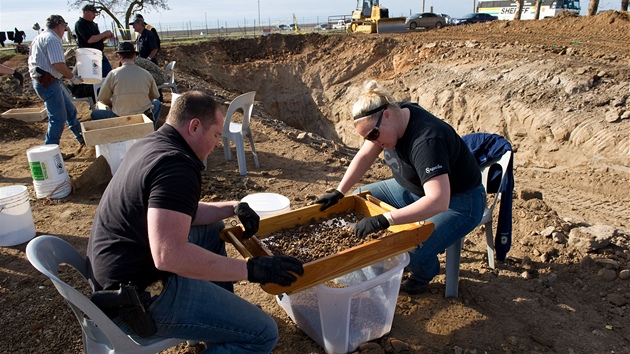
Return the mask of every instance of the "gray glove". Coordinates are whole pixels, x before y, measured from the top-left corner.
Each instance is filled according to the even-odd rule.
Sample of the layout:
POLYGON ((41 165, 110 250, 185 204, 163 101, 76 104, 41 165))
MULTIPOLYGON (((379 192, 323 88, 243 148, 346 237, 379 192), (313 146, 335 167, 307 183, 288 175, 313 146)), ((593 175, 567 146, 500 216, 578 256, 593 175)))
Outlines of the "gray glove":
POLYGON ((79 85, 83 83, 84 82, 82 78, 81 77, 77 75, 73 75, 73 77, 69 80, 71 81, 73 85, 79 85))

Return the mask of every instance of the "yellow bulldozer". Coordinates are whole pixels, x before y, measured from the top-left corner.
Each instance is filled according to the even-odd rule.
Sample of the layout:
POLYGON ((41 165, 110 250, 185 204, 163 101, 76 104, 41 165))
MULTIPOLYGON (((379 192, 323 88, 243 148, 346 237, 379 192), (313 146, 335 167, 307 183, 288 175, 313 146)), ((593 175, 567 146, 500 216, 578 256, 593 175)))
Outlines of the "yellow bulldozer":
POLYGON ((405 32, 407 31, 405 24, 405 18, 403 17, 389 18, 389 10, 379 4, 379 0, 357 0, 357 8, 352 12, 351 21, 348 27, 348 31, 352 32, 371 33, 382 33, 405 32))

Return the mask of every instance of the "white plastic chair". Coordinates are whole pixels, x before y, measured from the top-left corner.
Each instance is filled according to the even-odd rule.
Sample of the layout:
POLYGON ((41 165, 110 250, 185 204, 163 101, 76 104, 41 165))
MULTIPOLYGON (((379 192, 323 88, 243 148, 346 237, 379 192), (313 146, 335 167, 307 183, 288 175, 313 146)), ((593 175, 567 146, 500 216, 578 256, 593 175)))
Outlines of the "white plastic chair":
MULTIPOLYGON (((501 193, 498 193, 499 188, 504 182, 509 162, 512 155, 512 151, 507 151, 502 155, 500 159, 489 162, 482 167, 482 183, 486 190, 486 194, 494 193, 494 198, 491 204, 485 208, 482 219, 478 226, 485 225, 488 260, 489 267, 495 269, 494 252, 494 237, 492 227, 494 209, 500 199, 501 193), (490 170, 496 168, 495 165, 501 166, 501 183, 497 186, 489 186, 488 180, 490 170)), ((464 242, 464 236, 446 249, 446 286, 445 297, 458 297, 458 286, 461 252, 464 242)))
POLYGON ((158 86, 157 85, 158 90, 160 90, 164 88, 170 88, 174 93, 178 93, 178 92, 175 80, 175 74, 174 67, 176 63, 176 61, 172 61, 167 64, 167 65, 165 69, 165 73, 166 81, 165 83, 158 86))
POLYGON ((250 125, 250 120, 254 103, 255 91, 251 91, 235 98, 229 106, 226 115, 222 135, 225 160, 231 160, 231 154, 229 140, 234 141, 236 148, 239 171, 240 175, 244 175, 247 173, 246 166, 246 160, 244 146, 244 137, 248 135, 256 167, 260 167, 257 155, 255 148, 250 125), (234 113, 241 109, 243 113, 243 123, 236 123, 231 121, 234 113))
POLYGON ((73 311, 81 326, 85 353, 106 353, 110 354, 119 353, 155 353, 174 346, 185 341, 181 339, 154 337, 143 338, 133 335, 127 335, 90 300, 81 293, 60 279, 58 269, 59 265, 64 263, 72 266, 76 269, 87 279, 86 259, 79 254, 75 248, 65 241, 55 236, 45 235, 34 238, 26 247, 26 254, 29 261, 36 269, 48 277, 73 311))
POLYGON ((94 110, 95 104, 94 100, 90 97, 82 97, 78 98, 73 96, 72 92, 70 90, 67 86, 62 84, 63 87, 66 91, 70 98, 72 102, 77 102, 84 101, 88 103, 89 104, 89 108, 90 110, 94 110))

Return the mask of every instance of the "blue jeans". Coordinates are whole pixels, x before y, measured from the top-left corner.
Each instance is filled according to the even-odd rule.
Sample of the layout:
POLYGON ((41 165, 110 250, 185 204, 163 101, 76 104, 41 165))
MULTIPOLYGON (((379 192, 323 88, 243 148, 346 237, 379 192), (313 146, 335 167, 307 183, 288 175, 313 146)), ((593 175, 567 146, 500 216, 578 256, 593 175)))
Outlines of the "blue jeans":
MULTIPOLYGON (((93 110, 91 114, 91 119, 96 120, 116 117, 118 116, 110 110, 93 110)), ((156 99, 151 102, 153 106, 152 111, 154 119, 153 120, 154 130, 157 130, 157 125, 159 117, 161 110, 161 103, 156 99)))
POLYGON ((35 92, 44 102, 48 117, 48 129, 45 140, 45 144, 59 144, 64 128, 64 123, 67 123, 74 136, 79 143, 83 143, 84 141, 79 120, 77 118, 77 111, 66 90, 62 86, 63 84, 61 80, 55 80, 46 88, 34 79, 32 82, 35 92))
MULTIPOLYGON (((278 329, 274 319, 256 306, 232 293, 232 282, 215 283, 187 278, 172 274, 168 279, 161 294, 152 302, 148 308, 158 329, 157 336, 202 341, 208 345, 208 349, 203 353, 269 353, 276 345, 278 338, 278 329)), ((223 221, 208 225, 192 227, 189 236, 189 241, 215 253, 226 255, 225 244, 218 235, 224 226, 223 221)))
MULTIPOLYGON (((439 273, 440 269, 438 254, 443 252, 448 247, 477 227, 481 220, 486 203, 486 197, 484 188, 482 184, 462 193, 451 195, 449 206, 447 210, 426 220, 434 223, 435 229, 429 238, 415 249, 409 252, 410 260, 408 268, 411 272, 411 278, 427 284, 439 273)), ((418 200, 418 196, 406 190, 393 179, 374 183, 358 188, 354 193, 369 190, 373 196, 397 208, 402 208, 418 200)))

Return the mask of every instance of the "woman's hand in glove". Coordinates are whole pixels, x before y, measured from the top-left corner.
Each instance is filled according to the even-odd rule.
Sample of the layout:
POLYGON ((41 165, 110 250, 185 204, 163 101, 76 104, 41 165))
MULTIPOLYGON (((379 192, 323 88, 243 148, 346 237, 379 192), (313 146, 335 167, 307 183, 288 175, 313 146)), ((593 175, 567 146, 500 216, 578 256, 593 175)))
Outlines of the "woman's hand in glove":
POLYGON ((297 258, 283 255, 277 255, 275 256, 251 258, 247 261, 248 281, 261 284, 274 283, 284 286, 288 286, 297 280, 296 274, 301 276, 304 272, 302 264, 297 258))
POLYGON ((242 224, 244 226, 245 230, 241 236, 245 239, 249 238, 252 236, 258 231, 260 218, 258 214, 254 210, 249 207, 248 203, 242 202, 235 207, 234 212, 237 217, 242 224))
POLYGON ((321 208, 320 206, 320 211, 324 211, 330 207, 338 203, 344 196, 339 190, 335 189, 333 192, 329 193, 326 194, 315 201, 315 204, 322 204, 321 208))
POLYGON ((385 217, 386 216, 380 215, 370 217, 366 217, 360 220, 355 227, 355 237, 363 238, 372 233, 387 229, 390 225, 390 224, 385 217))

